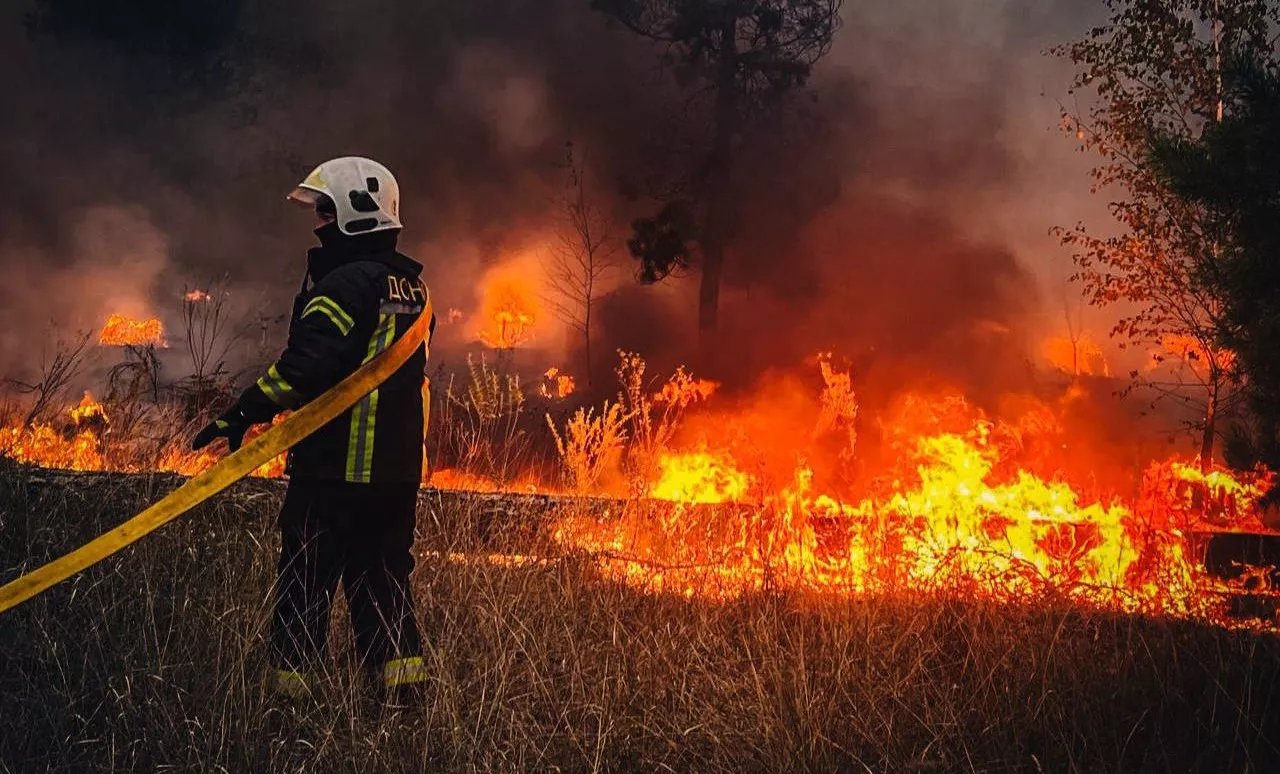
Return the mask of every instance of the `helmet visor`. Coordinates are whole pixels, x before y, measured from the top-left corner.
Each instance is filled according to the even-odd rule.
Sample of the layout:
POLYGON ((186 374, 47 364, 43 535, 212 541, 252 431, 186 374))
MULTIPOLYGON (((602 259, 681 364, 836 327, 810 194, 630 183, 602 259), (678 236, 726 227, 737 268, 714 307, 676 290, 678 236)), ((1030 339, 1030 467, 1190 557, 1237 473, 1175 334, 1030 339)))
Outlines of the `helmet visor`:
POLYGON ((308 208, 314 207, 324 194, 314 189, 300 186, 292 190, 287 196, 287 200, 308 208))

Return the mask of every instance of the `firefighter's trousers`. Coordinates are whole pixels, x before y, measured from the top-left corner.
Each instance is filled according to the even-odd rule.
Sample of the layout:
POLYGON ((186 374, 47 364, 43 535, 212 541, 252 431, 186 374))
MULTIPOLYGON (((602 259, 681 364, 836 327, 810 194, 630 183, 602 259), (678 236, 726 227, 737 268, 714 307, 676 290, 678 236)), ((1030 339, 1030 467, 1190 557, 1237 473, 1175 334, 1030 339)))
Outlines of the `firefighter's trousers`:
POLYGON ((273 637, 281 676, 301 676, 315 667, 324 655, 332 601, 341 581, 350 612, 356 651, 362 667, 379 671, 388 688, 425 679, 420 635, 416 622, 408 577, 415 563, 411 552, 416 519, 417 485, 410 483, 381 483, 367 484, 291 479, 279 518, 282 540, 276 595, 273 637))

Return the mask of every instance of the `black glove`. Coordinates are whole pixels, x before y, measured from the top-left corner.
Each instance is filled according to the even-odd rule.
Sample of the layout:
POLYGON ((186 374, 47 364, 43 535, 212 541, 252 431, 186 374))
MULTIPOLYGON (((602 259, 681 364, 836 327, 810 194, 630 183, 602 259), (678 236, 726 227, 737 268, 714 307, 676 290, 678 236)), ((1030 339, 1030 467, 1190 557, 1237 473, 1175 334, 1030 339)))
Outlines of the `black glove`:
POLYGON ((219 437, 226 437, 230 451, 234 452, 239 449, 242 444, 244 436, 251 424, 239 411, 234 410, 219 418, 205 427, 193 438, 191 446, 192 450, 198 450, 206 446, 219 437))

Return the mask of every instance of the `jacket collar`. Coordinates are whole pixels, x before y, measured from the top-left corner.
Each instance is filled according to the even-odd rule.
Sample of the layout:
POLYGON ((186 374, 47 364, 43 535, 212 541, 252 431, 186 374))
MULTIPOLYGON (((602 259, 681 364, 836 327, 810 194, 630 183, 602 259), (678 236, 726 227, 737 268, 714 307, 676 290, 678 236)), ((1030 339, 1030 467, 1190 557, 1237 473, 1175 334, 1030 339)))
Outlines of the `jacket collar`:
POLYGON ((416 277, 420 275, 423 267, 420 263, 395 251, 397 232, 383 232, 360 237, 334 241, 326 245, 308 249, 308 273, 312 281, 317 281, 341 265, 358 261, 374 261, 385 265, 392 270, 416 277))
POLYGON ((423 269, 423 265, 411 258, 395 251, 367 255, 364 260, 372 260, 383 264, 395 271, 415 277, 419 276, 423 269))

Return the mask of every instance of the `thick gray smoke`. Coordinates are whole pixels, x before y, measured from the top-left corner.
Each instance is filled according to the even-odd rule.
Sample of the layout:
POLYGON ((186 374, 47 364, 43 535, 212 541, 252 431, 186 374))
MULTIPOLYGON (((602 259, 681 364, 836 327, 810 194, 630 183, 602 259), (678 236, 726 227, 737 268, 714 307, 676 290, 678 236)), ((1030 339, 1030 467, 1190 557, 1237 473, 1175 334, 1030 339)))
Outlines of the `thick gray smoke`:
MULTIPOLYGON (((407 0, 192 4, 218 21, 187 30, 205 54, 101 20, 127 2, 9 3, 0 20, 7 116, 0 125, 0 165, 10 189, 0 214, 0 374, 23 372, 50 329, 91 328, 112 311, 173 317, 183 287, 222 284, 248 325, 287 309, 310 241, 308 217, 283 203, 283 194, 316 162, 338 154, 366 154, 388 163, 402 182, 407 230, 403 248, 423 261, 440 309, 474 309, 477 279, 486 267, 548 228, 563 173, 555 167, 569 138, 589 159, 595 195, 617 216, 622 236, 629 218, 657 208, 644 192, 671 164, 670 148, 692 136, 684 97, 659 66, 660 50, 609 24, 584 1, 424 3, 407 0), (46 13, 44 32, 29 35, 22 16, 37 8, 97 7, 90 23, 46 13)), ((843 29, 812 81, 815 102, 743 140, 743 233, 732 255, 723 310, 731 357, 720 376, 744 384, 770 366, 793 364, 822 348, 843 351, 859 362, 893 363, 980 385, 1021 368, 1024 341, 1042 330, 1035 310, 1060 290, 1066 259, 1046 234, 1047 227, 1097 213, 1087 196, 1083 162, 1052 128, 1068 74, 1039 52, 1049 44, 1077 37, 1095 18, 1068 0, 935 3, 908 0, 887 4, 846 3, 843 29)), ((647 289, 626 282, 602 307, 599 352, 622 346, 670 363, 691 357, 694 277, 647 289)), ((444 325, 442 339, 463 342, 468 334, 444 325)))

